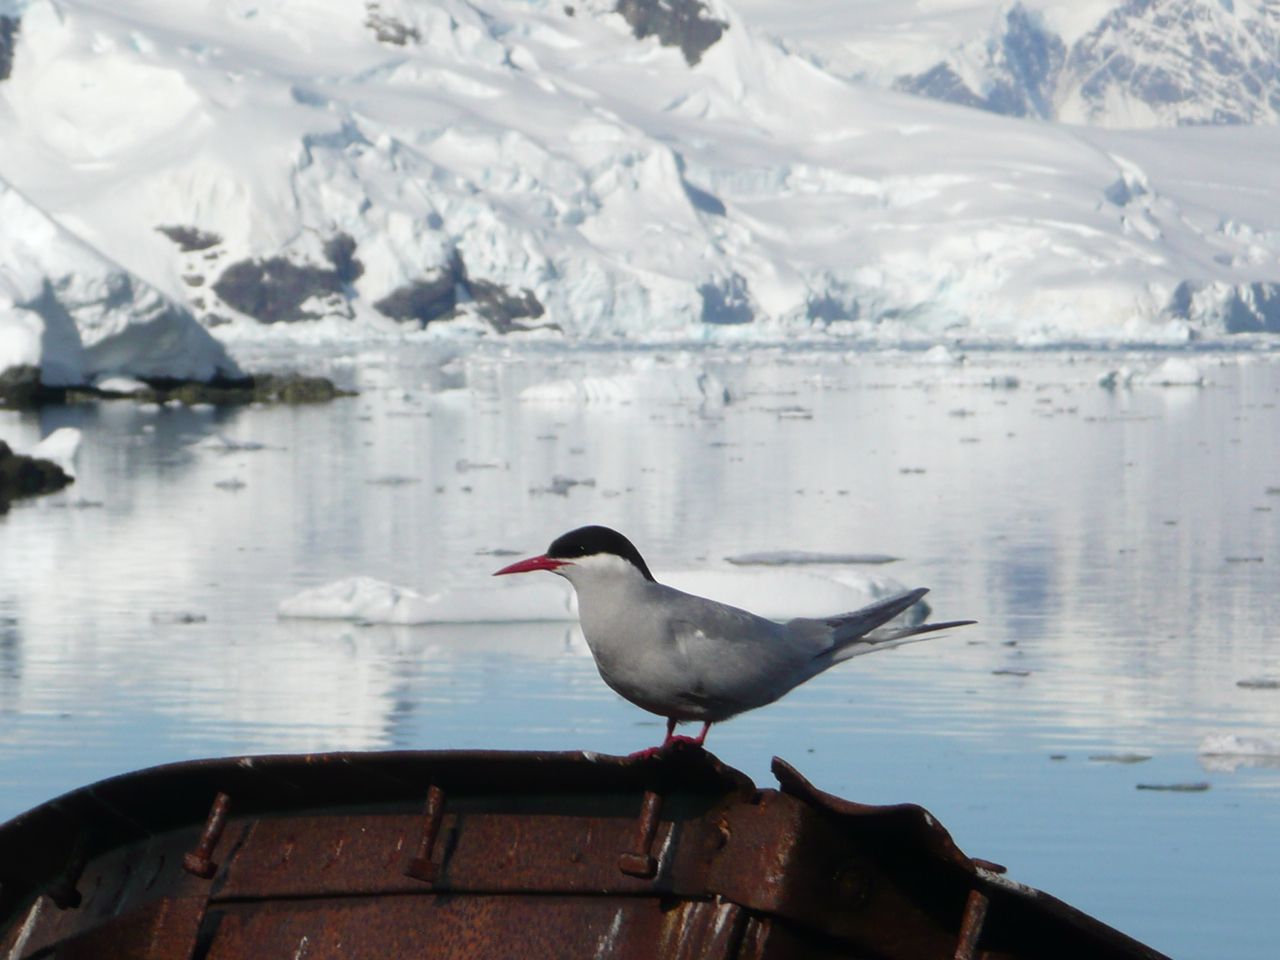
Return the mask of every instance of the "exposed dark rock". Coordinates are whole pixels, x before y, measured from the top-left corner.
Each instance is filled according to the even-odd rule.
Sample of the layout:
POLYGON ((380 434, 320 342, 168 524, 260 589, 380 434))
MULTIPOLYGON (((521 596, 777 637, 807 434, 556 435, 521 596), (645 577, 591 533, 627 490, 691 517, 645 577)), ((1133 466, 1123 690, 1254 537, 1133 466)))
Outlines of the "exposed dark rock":
POLYGON ((995 85, 987 94, 988 109, 1006 115, 1049 117, 1053 115, 1053 95, 1067 55, 1065 44, 1058 35, 1044 29, 1039 18, 1031 14, 1020 4, 1015 4, 1006 14, 1004 34, 999 38, 999 53, 994 59, 1003 64, 1009 80, 995 85))
POLYGON ((443 267, 396 290, 373 305, 376 309, 387 316, 401 322, 414 321, 425 327, 429 322, 449 316, 457 306, 459 286, 466 288, 468 282, 465 266, 456 251, 443 267))
POLYGON ((476 305, 477 312, 491 323, 499 333, 507 333, 516 330, 528 329, 527 325, 518 322, 523 319, 538 319, 545 313, 543 306, 531 290, 525 289, 516 293, 489 281, 476 280, 468 282, 468 290, 476 305))
POLYGON ((374 305, 379 312, 398 321, 415 321, 423 326, 432 321, 447 316, 455 309, 457 301, 457 282, 450 270, 442 270, 436 274, 413 282, 397 289, 374 305))
POLYGON ((828 294, 809 300, 806 310, 807 318, 812 321, 827 323, 844 320, 852 320, 857 319, 860 310, 856 301, 847 306, 839 299, 828 294))
POLYGON ((694 207, 702 212, 718 216, 725 216, 727 211, 723 201, 714 195, 682 180, 683 186, 690 201, 694 207))
POLYGON ((178 245, 182 252, 195 252, 208 249, 221 243, 223 238, 215 233, 203 231, 193 226, 179 226, 162 226, 155 228, 178 245))
POLYGON ((364 25, 374 31, 376 39, 380 42, 403 46, 411 40, 415 42, 420 40, 419 31, 414 27, 409 26, 389 15, 381 13, 377 2, 366 3, 367 16, 364 25))
POLYGON ((229 265, 212 287, 219 297, 230 306, 265 323, 292 322, 317 318, 321 315, 303 309, 303 305, 312 297, 329 298, 328 306, 336 311, 346 305, 346 287, 363 273, 363 264, 354 258, 356 243, 348 234, 340 233, 325 243, 324 253, 331 260, 332 268, 296 263, 282 256, 258 260, 245 260, 229 265))
POLYGON ((7 512, 9 501, 14 499, 54 492, 63 488, 74 481, 59 466, 51 461, 15 454, 4 441, 0 441, 0 513, 7 512))
POLYGON ((516 293, 490 281, 470 279, 460 256, 455 252, 446 265, 429 275, 397 289, 373 305, 385 315, 402 322, 415 322, 424 327, 430 322, 451 317, 457 310, 460 292, 475 304, 476 312, 490 322, 500 334, 528 328, 519 320, 540 318, 546 312, 533 292, 526 289, 516 293))
MULTIPOLYGON (((253 403, 275 403, 298 404, 325 402, 339 397, 354 396, 354 392, 341 390, 325 377, 309 377, 297 373, 277 374, 268 373, 239 378, 220 377, 208 383, 164 378, 146 379, 147 389, 131 394, 128 398, 140 403, 163 403, 177 401, 190 406, 196 404, 233 405, 253 403)), ((106 393, 91 387, 67 388, 58 399, 71 403, 95 402, 104 399, 118 399, 119 395, 106 393)))
POLYGON ((728 23, 710 17, 708 7, 700 0, 618 0, 615 9, 628 22, 637 40, 655 35, 663 46, 679 46, 689 66, 697 65, 703 53, 717 42, 728 27, 728 23))
POLYGON ((8 79, 11 73, 14 47, 20 24, 17 18, 5 15, 0 15, 0 81, 8 79))
POLYGON ((949 64, 942 61, 923 74, 902 76, 895 81, 894 88, 904 92, 967 106, 986 109, 986 100, 971 90, 949 64))
POLYGON ((357 245, 355 240, 349 234, 339 233, 324 243, 323 251, 325 256, 333 266, 339 282, 343 284, 351 284, 364 274, 364 265, 354 257, 357 245))
POLYGON ((922 74, 899 77, 893 86, 904 92, 1011 116, 1048 118, 1054 114, 1053 97, 1067 57, 1067 50, 1061 38, 1043 28, 1039 19, 1018 3, 1006 12, 1002 33, 988 42, 987 54, 987 83, 981 92, 972 90, 948 62, 940 62, 922 74))
POLYGON ((717 283, 708 282, 697 288, 703 299, 702 322, 721 325, 731 325, 749 323, 754 320, 754 311, 752 307, 745 279, 737 274, 717 283))
POLYGON ((40 381, 41 371, 37 366, 21 365, 8 368, 0 372, 0 408, 25 408, 38 404, 41 398, 42 387, 40 381))

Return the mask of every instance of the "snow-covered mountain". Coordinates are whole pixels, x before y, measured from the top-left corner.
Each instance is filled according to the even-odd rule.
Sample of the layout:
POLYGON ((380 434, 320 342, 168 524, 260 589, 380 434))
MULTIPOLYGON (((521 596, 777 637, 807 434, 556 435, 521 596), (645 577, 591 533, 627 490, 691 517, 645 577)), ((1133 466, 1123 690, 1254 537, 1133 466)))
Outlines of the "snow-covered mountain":
MULTIPOLYGON (((1046 341, 1181 340, 1280 327, 1280 208, 1271 164, 1280 136, 1277 126, 1112 131, 1014 119, 845 79, 762 31, 721 0, 143 0, 0 0, 0 13, 12 19, 10 76, 0 83, 0 174, 21 201, 129 281, 109 302, 139 319, 157 311, 228 342, 491 334, 651 340, 815 336, 1046 341)), ((68 246, 33 241, 16 220, 0 217, 0 249, 34 248, 36 255, 0 260, 0 344, 17 342, 39 293, 83 272, 68 246)), ((1048 47, 1017 61, 1030 114, 1059 55, 1048 47)))
POLYGON ((1280 0, 1129 0, 1103 15, 1096 24, 1068 45, 1054 27, 1053 10, 1031 10, 1018 2, 1000 12, 989 35, 957 46, 925 71, 899 76, 893 84, 900 90, 1013 116, 1029 116, 1119 128, 1203 124, 1275 123, 1280 114, 1280 0))

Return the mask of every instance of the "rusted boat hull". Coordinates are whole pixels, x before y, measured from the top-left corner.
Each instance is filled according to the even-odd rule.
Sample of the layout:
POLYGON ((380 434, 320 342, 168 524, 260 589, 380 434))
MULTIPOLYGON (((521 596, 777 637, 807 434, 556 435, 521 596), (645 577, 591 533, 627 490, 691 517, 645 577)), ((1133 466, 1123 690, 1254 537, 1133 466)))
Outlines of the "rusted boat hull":
POLYGON ((1044 894, 1005 879, 996 865, 966 857, 936 820, 916 806, 868 807, 823 794, 780 759, 773 763, 781 788, 764 790, 702 750, 681 748, 643 761, 578 753, 415 752, 245 758, 175 764, 104 781, 34 809, 0 828, 0 958, 193 960, 401 958, 669 958, 856 958, 884 960, 1076 958, 1157 960, 1162 955, 1044 894))

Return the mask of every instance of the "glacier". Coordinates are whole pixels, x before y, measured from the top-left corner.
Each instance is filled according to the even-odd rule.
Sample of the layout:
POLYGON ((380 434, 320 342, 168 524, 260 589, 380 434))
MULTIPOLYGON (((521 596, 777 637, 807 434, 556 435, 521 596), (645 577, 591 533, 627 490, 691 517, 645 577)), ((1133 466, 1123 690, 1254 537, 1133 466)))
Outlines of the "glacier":
POLYGON ((0 368, 40 364, 49 382, 84 382, 108 376, 207 378, 230 370, 235 353, 263 346, 504 336, 514 339, 658 343, 841 340, 880 343, 1167 344, 1280 334, 1280 209, 1270 164, 1280 133, 1271 123, 1113 129, 1078 112, 1076 125, 1034 119, 1057 94, 1041 81, 1106 19, 1138 4, 1033 9, 1024 22, 1067 38, 1022 93, 1025 119, 888 89, 903 72, 924 73, 981 22, 1009 22, 1014 9, 973 4, 916 50, 910 68, 889 37, 893 3, 855 3, 881 17, 829 34, 868 64, 880 55, 884 69, 854 71, 815 43, 818 26, 839 19, 839 4, 708 0, 661 8, 654 0, 382 0, 360 4, 325 0, 124 0, 109 7, 84 0, 0 0, 8 74, 0 83, 0 200, 10 205, 0 215, 0 368), (62 312, 33 310, 49 282, 62 312))

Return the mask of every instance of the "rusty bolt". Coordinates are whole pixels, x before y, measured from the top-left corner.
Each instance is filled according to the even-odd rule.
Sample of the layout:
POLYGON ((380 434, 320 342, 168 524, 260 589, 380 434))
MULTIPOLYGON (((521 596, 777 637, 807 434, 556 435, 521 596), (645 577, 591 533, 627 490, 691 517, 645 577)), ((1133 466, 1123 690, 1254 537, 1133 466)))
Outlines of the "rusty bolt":
POLYGON ((657 832, 662 801, 660 795, 648 790, 643 797, 638 825, 637 843, 633 850, 621 854, 619 860, 619 869, 625 874, 643 879, 649 879, 655 876, 657 871, 657 862, 650 852, 657 832))
POLYGON ((438 787, 433 785, 429 789, 424 815, 423 831, 417 855, 409 861, 403 872, 406 876, 430 883, 437 879, 439 872, 439 866, 432 862, 432 853, 443 819, 445 800, 444 792, 438 787))
POLYGON ((82 896, 78 890, 77 885, 88 861, 88 853, 89 839, 87 834, 81 834, 76 840, 62 876, 47 888, 46 893, 56 906, 61 910, 78 908, 82 902, 82 896))
POLYGON ((982 931, 989 904, 988 898, 977 890, 971 890, 968 897, 955 953, 954 960, 975 960, 977 942, 982 931))
POLYGON ((219 791, 212 806, 197 848, 195 852, 184 854, 183 867, 186 872, 203 879, 211 879, 219 867, 211 861, 211 856, 219 841, 224 829, 230 803, 230 797, 219 791))

